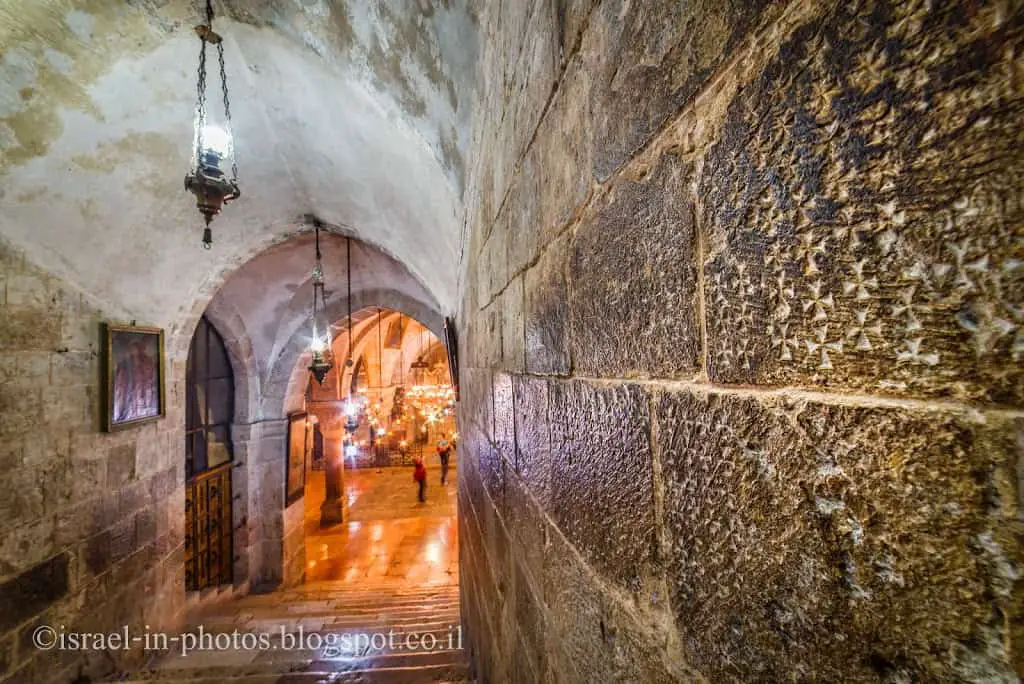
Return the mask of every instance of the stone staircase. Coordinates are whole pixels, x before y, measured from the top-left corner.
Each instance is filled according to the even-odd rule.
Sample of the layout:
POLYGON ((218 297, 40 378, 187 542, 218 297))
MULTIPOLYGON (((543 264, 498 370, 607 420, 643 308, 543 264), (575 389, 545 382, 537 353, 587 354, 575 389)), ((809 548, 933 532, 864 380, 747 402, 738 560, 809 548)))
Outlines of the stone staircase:
POLYGON ((139 672, 112 677, 107 681, 196 684, 249 683, 256 684, 325 684, 329 683, 420 684, 431 682, 463 683, 471 681, 461 641, 458 585, 439 585, 410 588, 389 583, 353 585, 349 582, 319 582, 266 594, 255 594, 208 608, 192 620, 197 626, 185 637, 190 643, 174 643, 139 672), (183 657, 181 646, 194 646, 196 650, 183 657))

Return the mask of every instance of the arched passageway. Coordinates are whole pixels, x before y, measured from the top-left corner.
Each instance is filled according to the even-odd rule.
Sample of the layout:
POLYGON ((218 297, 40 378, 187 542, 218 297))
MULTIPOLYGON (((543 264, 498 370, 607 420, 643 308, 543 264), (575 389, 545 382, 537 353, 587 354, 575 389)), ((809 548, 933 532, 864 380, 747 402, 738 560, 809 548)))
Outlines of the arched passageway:
MULTIPOLYGON (((312 231, 323 229, 329 321, 362 311, 352 338, 368 339, 377 307, 402 313, 437 333, 452 318, 460 340, 458 509, 459 607, 474 678, 486 682, 698 681, 1017 682, 1024 673, 1024 528, 1021 463, 1024 423, 1024 143, 1024 16, 1016 0, 500 0, 131 0, 0 0, 0 505, 0 682, 60 684, 137 669, 141 649, 41 649, 31 638, 52 624, 87 633, 180 633, 187 617, 243 600, 255 610, 301 598, 304 628, 327 619, 341 597, 309 590, 305 497, 296 497, 303 459, 287 464, 293 413, 306 405, 312 231), (235 382, 231 472, 232 582, 188 592, 185 569, 186 434, 216 433, 224 423, 188 421, 189 351, 203 316, 224 341, 235 382), (212 250, 200 248, 201 220, 181 186, 194 146, 197 33, 204 4, 216 9, 229 80, 242 196, 215 219, 212 250), (142 415, 121 425, 111 409, 137 377, 142 415), (353 292, 336 281, 346 237, 354 239, 353 292), (138 354, 104 334, 118 327, 150 340, 138 354)), ((293 660, 255 648, 212 664, 212 681, 292 682, 293 660)), ((344 605, 362 615, 451 597, 394 594, 386 607, 376 589, 344 605)), ((348 392, 372 384, 373 360, 365 360, 334 385, 348 392)), ((308 656, 313 680, 336 665, 308 656)))
MULTIPOLYGON (((233 461, 225 426, 206 416, 226 414, 212 383, 224 384, 228 355, 221 337, 205 315, 198 324, 188 362, 189 409, 195 414, 186 433, 186 588, 192 600, 188 621, 216 638, 235 632, 274 634, 270 648, 279 652, 273 667, 323 676, 353 676, 360 671, 406 669, 429 677, 459 677, 464 672, 459 603, 454 395, 444 346, 429 328, 398 310, 367 306, 331 324, 333 366, 319 383, 307 369, 309 353, 300 353, 287 377, 290 389, 279 406, 286 411, 286 440, 260 446, 285 478, 281 511, 264 504, 266 480, 276 481, 274 470, 233 461), (235 507, 280 518, 284 536, 279 547, 264 535, 275 528, 265 520, 247 529, 247 543, 260 549, 261 575, 250 596, 232 574, 249 569, 238 553, 235 564, 215 562, 231 551, 231 535, 225 541, 219 531, 230 528, 232 477, 248 478, 259 472, 260 487, 234 486, 235 507), (388 645, 338 647, 342 635, 389 635, 388 645), (405 647, 410 640, 428 640, 435 645, 416 654, 405 647), (413 479, 415 461, 424 463, 425 480, 421 489, 413 479), (203 457, 208 446, 225 457, 207 464, 203 457), (202 597, 197 591, 209 588, 216 592, 202 597), (283 648, 294 641, 303 645, 292 649, 283 648)), ((149 666, 169 677, 219 673, 224 661, 246 660, 245 648, 161 658, 149 666)), ((233 290, 230 281, 215 301, 223 310, 233 290)), ((245 320, 255 313, 238 301, 245 320)), ((266 275, 270 262, 255 264, 266 275)), ((292 334, 308 338, 309 328, 292 334)), ((236 535, 241 551, 248 545, 236 535)))

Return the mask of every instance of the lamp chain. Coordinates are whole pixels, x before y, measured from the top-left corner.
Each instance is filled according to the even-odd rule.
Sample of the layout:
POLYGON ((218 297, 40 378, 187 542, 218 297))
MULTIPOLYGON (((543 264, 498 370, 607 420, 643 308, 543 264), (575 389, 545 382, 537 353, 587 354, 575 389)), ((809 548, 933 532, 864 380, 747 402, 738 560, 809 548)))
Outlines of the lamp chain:
POLYGON ((351 289, 351 251, 350 238, 346 235, 346 259, 347 281, 347 303, 348 325, 348 352, 346 356, 346 363, 352 363, 351 357, 353 341, 352 336, 352 312, 351 289))
POLYGON ((193 165, 195 167, 199 164, 202 158, 203 136, 203 131, 206 120, 206 98, 205 94, 206 88, 206 39, 200 38, 201 47, 200 51, 197 84, 197 105, 196 146, 195 157, 193 165))
POLYGON ((217 45, 220 73, 222 85, 223 101, 225 116, 225 125, 228 138, 231 142, 230 151, 232 163, 232 182, 237 182, 237 163, 235 151, 230 105, 225 67, 223 41, 222 39, 217 45))

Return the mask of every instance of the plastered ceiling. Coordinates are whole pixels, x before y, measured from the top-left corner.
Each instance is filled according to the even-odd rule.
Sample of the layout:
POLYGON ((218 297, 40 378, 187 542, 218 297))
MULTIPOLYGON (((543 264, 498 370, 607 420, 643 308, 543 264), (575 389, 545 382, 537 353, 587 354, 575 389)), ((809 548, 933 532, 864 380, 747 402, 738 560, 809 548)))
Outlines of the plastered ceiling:
POLYGON ((200 21, 200 4, 178 0, 0 0, 0 233, 39 264, 84 290, 114 312, 164 325, 177 320, 216 289, 236 267, 306 226, 310 215, 373 246, 404 265, 442 312, 454 309, 462 189, 477 41, 475 20, 464 0, 234 0, 216 3, 215 29, 224 36, 242 196, 215 219, 213 250, 201 248, 202 221, 181 181, 189 167, 199 40, 191 28, 200 21))

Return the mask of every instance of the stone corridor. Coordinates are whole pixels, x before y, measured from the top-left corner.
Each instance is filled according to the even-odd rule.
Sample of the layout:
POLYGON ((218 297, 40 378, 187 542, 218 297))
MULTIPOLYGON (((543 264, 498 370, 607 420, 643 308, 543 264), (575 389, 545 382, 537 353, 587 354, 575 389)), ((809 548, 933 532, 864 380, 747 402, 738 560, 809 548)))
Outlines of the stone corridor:
POLYGON ((307 568, 303 585, 227 600, 195 610, 189 617, 197 651, 160 655, 140 672, 116 674, 109 681, 136 681, 210 683, 238 681, 262 684, 339 684, 368 681, 392 684, 470 681, 462 641, 459 607, 455 485, 439 486, 436 470, 426 505, 416 502, 410 468, 387 468, 380 471, 356 470, 346 474, 347 522, 321 530, 318 503, 324 499, 323 472, 311 472, 307 513, 307 568), (241 647, 216 649, 217 637, 235 634, 268 637, 265 645, 246 647, 245 636, 234 637, 241 647), (203 638, 210 638, 215 648, 203 650, 203 638))
POLYGON ((0 0, 0 684, 88 684, 101 681, 288 682, 662 683, 1015 684, 1024 676, 1024 0, 0 0), (446 646, 414 654, 409 649, 217 648, 179 658, 132 637, 238 633, 284 624, 277 638, 397 629, 446 646), (438 457, 454 445, 458 466, 440 487, 438 457), (413 479, 417 455, 427 456, 425 504, 413 479))

